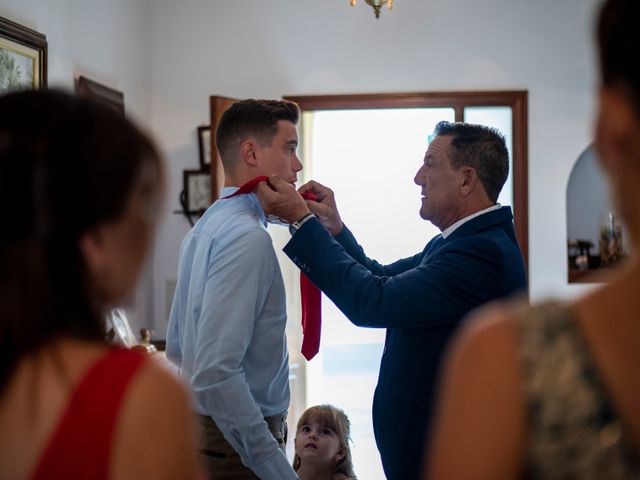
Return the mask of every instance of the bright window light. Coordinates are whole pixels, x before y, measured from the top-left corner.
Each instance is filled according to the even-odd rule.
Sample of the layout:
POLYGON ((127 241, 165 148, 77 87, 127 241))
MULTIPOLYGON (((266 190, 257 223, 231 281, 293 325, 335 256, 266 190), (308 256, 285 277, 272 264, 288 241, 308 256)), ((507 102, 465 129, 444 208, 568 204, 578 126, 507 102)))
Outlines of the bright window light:
MULTIPOLYGON (((364 248, 368 256, 384 264, 419 253, 430 238, 440 233, 436 227, 420 218, 421 192, 413 180, 426 152, 428 137, 440 120, 454 121, 454 110, 449 108, 426 108, 422 109, 391 109, 314 112, 304 126, 313 130, 304 137, 312 141, 305 148, 311 158, 305 158, 307 175, 334 190, 339 210, 343 220, 364 248)), ((307 406, 329 403, 344 409, 351 420, 355 471, 359 478, 374 480, 385 479, 374 439, 371 419, 372 401, 378 373, 385 333, 385 329, 367 329, 353 326, 329 299, 323 296, 323 322, 322 345, 319 356, 307 365, 307 406)))
POLYGON ((513 155, 512 146, 513 142, 512 125, 512 111, 511 107, 465 107, 464 112, 464 121, 469 123, 485 125, 495 128, 503 134, 505 138, 509 155, 509 176, 498 198, 498 203, 507 206, 513 206, 513 155))

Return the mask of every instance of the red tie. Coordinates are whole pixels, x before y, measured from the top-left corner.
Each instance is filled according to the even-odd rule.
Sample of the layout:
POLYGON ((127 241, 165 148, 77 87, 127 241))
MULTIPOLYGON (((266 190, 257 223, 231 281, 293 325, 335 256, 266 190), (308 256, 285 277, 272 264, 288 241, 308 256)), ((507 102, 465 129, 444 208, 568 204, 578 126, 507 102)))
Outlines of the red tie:
MULTIPOLYGON (((307 360, 311 360, 319 351, 321 332, 321 291, 301 272, 300 280, 302 313, 302 318, 303 340, 301 351, 303 355, 307 360)), ((242 185, 237 191, 221 199, 227 199, 238 195, 252 192, 259 183, 264 181, 268 182, 268 177, 264 176, 259 176, 242 185)), ((302 197, 308 200, 316 201, 316 196, 311 192, 303 192, 302 197)))
POLYGON ((268 182, 268 176, 259 176, 250 180, 241 186, 240 186, 238 190, 232 194, 221 198, 222 199, 226 199, 242 194, 251 193, 260 182, 268 182))
MULTIPOLYGON (((311 281, 308 277, 301 272, 300 280, 301 290, 302 318, 303 340, 301 352, 308 361, 312 359, 319 351, 321 332, 321 291, 311 281)), ((316 195, 312 192, 303 192, 302 197, 308 200, 316 201, 316 195)))

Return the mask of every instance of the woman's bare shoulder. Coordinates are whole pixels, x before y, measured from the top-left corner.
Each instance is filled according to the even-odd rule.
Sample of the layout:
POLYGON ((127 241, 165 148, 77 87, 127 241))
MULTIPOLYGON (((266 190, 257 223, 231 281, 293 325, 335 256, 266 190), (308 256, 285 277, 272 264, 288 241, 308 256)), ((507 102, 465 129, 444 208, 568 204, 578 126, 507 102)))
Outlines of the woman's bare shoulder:
POLYGON ((182 478, 192 478, 195 473, 195 449, 190 402, 190 398, 185 387, 175 375, 153 359, 153 354, 132 381, 124 403, 119 422, 118 435, 115 440, 114 471, 119 471, 125 476, 142 479, 147 478, 161 479, 182 478))
POLYGON ((465 351, 472 355, 483 354, 512 354, 516 341, 516 322, 518 314, 516 305, 509 302, 494 302, 480 308, 471 313, 464 321, 462 329, 455 343, 454 349, 465 351))

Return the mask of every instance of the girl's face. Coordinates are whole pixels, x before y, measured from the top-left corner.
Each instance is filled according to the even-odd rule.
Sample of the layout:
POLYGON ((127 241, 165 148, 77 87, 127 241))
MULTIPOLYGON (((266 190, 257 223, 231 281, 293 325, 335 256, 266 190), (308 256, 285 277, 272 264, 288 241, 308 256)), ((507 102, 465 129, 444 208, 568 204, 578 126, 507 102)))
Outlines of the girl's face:
POLYGON ((313 422, 300 426, 295 439, 295 452, 300 458, 301 464, 308 463, 314 463, 324 465, 333 465, 344 457, 344 452, 340 445, 340 441, 335 431, 329 427, 313 422))

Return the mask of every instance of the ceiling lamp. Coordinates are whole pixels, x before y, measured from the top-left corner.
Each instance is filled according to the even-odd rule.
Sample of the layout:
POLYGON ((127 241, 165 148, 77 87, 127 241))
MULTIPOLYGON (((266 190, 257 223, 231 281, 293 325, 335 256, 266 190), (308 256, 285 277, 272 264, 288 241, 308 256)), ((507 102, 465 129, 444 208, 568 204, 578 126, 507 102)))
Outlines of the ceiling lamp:
MULTIPOLYGON (((381 9, 386 3, 390 11, 393 5, 393 0, 365 0, 365 2, 373 8, 376 18, 379 18, 381 9)), ((355 6, 357 0, 351 0, 351 6, 355 6)))

